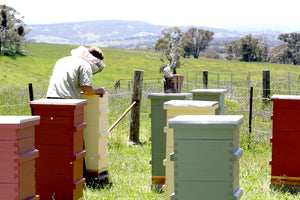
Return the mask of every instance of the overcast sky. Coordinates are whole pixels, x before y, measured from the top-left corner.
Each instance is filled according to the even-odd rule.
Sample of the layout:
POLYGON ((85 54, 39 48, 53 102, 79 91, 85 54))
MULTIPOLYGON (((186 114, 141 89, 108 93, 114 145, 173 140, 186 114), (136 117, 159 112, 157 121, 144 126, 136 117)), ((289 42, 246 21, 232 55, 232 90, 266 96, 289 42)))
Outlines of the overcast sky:
POLYGON ((192 25, 196 26, 225 27, 231 25, 268 24, 293 24, 300 23, 300 11, 299 13, 300 0, 230 0, 147 0, 149 1, 141 0, 71 0, 0 0, 0 4, 5 4, 16 9, 24 17, 23 21, 27 24, 42 24, 98 20, 102 20, 113 19, 142 21, 157 25, 180 26, 187 26, 192 25))

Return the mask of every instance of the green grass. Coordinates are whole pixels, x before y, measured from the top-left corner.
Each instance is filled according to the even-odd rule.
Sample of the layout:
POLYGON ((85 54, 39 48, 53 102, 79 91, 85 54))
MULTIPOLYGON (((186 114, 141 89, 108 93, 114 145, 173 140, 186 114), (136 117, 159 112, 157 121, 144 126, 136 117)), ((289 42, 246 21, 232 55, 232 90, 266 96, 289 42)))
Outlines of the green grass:
MULTIPOLYGON (((283 191, 274 191, 269 189, 271 170, 269 163, 271 159, 271 145, 270 141, 272 129, 272 122, 270 118, 272 114, 272 103, 263 104, 261 98, 261 70, 276 70, 298 72, 299 66, 262 63, 251 63, 233 62, 200 58, 200 59, 187 59, 185 65, 178 69, 178 73, 185 75, 188 69, 190 83, 188 88, 184 85, 183 93, 195 87, 195 68, 200 74, 201 70, 209 70, 209 88, 217 88, 216 75, 218 71, 227 80, 220 83, 220 87, 228 89, 225 103, 227 107, 226 114, 236 114, 245 116, 244 124, 240 128, 240 146, 245 150, 240 162, 240 185, 244 190, 243 199, 272 199, 279 200, 283 199, 292 200, 300 197, 283 191), (249 91, 247 82, 244 75, 251 71, 251 84, 254 88, 253 122, 252 133, 248 132, 249 106, 249 91), (235 80, 231 88, 230 73, 224 72, 235 72, 235 80), (236 73, 239 71, 245 71, 245 73, 236 73)), ((111 184, 96 190, 88 188, 84 188, 84 196, 86 200, 101 199, 164 199, 164 195, 151 191, 151 166, 149 162, 151 158, 151 126, 149 115, 150 111, 150 102, 147 98, 148 93, 162 91, 162 84, 159 80, 152 84, 148 83, 146 87, 143 86, 143 96, 140 133, 140 140, 146 143, 142 146, 133 146, 127 145, 129 134, 129 125, 130 115, 128 114, 112 132, 109 138, 109 173, 111 184)), ((33 83, 35 99, 44 98, 53 66, 57 59, 63 56, 69 55, 70 50, 76 46, 30 43, 27 45, 28 56, 6 57, 0 55, 0 115, 31 115, 29 106, 28 83, 33 83)), ((113 90, 114 81, 124 78, 132 78, 134 70, 144 70, 144 78, 160 77, 158 70, 162 63, 152 57, 159 57, 158 53, 139 51, 103 48, 105 56, 106 70, 94 76, 94 86, 96 87, 104 85, 110 93, 109 103, 110 111, 109 124, 111 125, 126 109, 131 103, 131 92, 126 92, 128 81, 121 81, 122 92, 113 90)), ((271 93, 286 93, 287 86, 283 82, 283 75, 279 71, 273 78, 272 87, 279 88, 271 93)), ((293 83, 295 92, 299 89, 299 81, 293 83)), ((199 74, 198 81, 203 81, 199 74)))

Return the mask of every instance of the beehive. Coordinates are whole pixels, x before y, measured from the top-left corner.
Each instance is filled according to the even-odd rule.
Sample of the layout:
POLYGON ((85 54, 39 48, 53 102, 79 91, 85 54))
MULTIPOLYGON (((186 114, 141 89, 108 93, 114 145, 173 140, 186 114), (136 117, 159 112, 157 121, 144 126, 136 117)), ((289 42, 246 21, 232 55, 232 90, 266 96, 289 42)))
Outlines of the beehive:
POLYGON ((36 137, 35 141, 40 153, 39 157, 36 161, 36 190, 39 194, 41 200, 45 199, 46 200, 54 198, 57 199, 80 199, 83 195, 83 190, 82 186, 85 181, 83 177, 83 158, 85 154, 85 150, 83 148, 83 132, 86 125, 84 122, 84 107, 87 103, 86 100, 64 99, 40 99, 35 101, 31 101, 30 105, 33 110, 34 115, 40 115, 40 125, 36 127, 36 137))
POLYGON ((167 120, 167 112, 163 108, 164 102, 171 100, 187 100, 192 98, 192 93, 152 93, 147 96, 151 101, 151 113, 149 116, 151 119, 151 136, 150 140, 151 140, 152 157, 150 162, 152 166, 152 186, 156 189, 160 189, 165 183, 165 167, 163 164, 163 160, 165 159, 166 151, 166 135, 164 132, 164 128, 167 123, 166 118, 167 120))
POLYGON ((39 152, 35 147, 35 131, 34 127, 40 123, 40 117, 36 116, 0 116, 0 186, 0 199, 19 199, 23 200, 28 199, 37 199, 40 197, 36 194, 35 169, 35 160, 38 156, 39 152))
POLYGON ((218 101, 219 106, 216 110, 216 115, 221 115, 225 114, 226 105, 225 104, 225 95, 227 92, 227 90, 225 89, 196 89, 191 91, 190 91, 193 95, 193 100, 213 101, 218 101))
POLYGON ((174 151, 173 129, 168 127, 168 120, 175 117, 179 115, 214 115, 215 111, 218 107, 218 101, 205 101, 183 100, 171 100, 164 103, 164 109, 167 110, 167 124, 164 130, 166 134, 166 156, 164 162, 163 161, 165 168, 166 166, 165 195, 166 199, 170 199, 171 194, 174 193, 174 163, 170 160, 170 156, 174 151))
POLYGON ((243 122, 243 116, 211 115, 180 115, 169 120, 169 127, 174 129, 174 154, 172 154, 170 159, 174 161, 174 179, 175 183, 174 192, 171 197, 172 200, 177 199, 239 199, 242 195, 242 190, 239 186, 239 159, 242 155, 243 150, 239 148, 239 128, 243 122))
POLYGON ((86 168, 87 173, 94 178, 101 179, 100 175, 105 175, 106 179, 108 176, 108 156, 109 156, 107 143, 108 135, 109 135, 108 128, 108 118, 109 112, 108 101, 108 94, 104 94, 102 98, 97 95, 85 95, 81 94, 80 99, 87 99, 87 105, 84 109, 84 121, 87 125, 84 131, 84 137, 86 154, 85 158, 86 168))
POLYGON ((283 186, 288 187, 288 189, 299 190, 300 182, 300 173, 299 168, 300 162, 298 158, 300 151, 300 129, 299 125, 300 107, 300 95, 274 95, 270 98, 273 103, 273 115, 271 118, 273 121, 273 135, 271 140, 272 144, 272 159, 270 163, 271 165, 271 187, 276 187, 280 188, 283 186))

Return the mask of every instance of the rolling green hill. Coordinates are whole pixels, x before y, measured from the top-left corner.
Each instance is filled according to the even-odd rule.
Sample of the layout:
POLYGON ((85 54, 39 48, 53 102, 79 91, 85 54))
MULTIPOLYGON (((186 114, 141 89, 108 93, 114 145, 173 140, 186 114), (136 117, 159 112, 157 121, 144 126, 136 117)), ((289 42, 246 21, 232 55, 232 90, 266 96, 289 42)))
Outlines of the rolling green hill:
MULTIPOLYGON (((0 56, 0 87, 28 84, 29 82, 37 84, 47 84, 51 75, 53 66, 58 59, 64 56, 70 55, 70 50, 78 46, 56 44, 34 43, 30 43, 26 46, 27 56, 21 56, 18 55, 14 57, 0 56)), ((104 61, 106 65, 104 71, 94 76, 94 84, 109 83, 114 83, 115 80, 122 78, 133 78, 133 74, 134 70, 144 70, 144 78, 163 77, 158 71, 162 63, 158 59, 161 55, 155 52, 129 50, 109 48, 102 48, 105 56, 104 61)), ((191 58, 189 59, 182 59, 183 64, 178 70, 178 74, 185 74, 185 71, 193 69, 206 70, 217 72, 246 71, 249 70, 260 70, 267 69, 272 70, 299 71, 299 66, 263 63, 256 63, 234 62, 221 60, 202 58, 197 59, 191 58)))

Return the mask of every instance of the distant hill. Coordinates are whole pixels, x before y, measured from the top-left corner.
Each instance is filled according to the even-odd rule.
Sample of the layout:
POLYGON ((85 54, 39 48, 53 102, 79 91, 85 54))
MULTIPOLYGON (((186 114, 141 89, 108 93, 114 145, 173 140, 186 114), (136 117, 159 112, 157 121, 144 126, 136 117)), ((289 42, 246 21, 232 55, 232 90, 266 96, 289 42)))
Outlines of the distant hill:
POLYGON ((90 45, 96 45, 104 47, 130 48, 137 45, 142 46, 148 46, 153 44, 153 41, 160 37, 161 31, 165 26, 158 26, 143 22, 137 21, 108 20, 102 20, 100 21, 76 22, 72 23, 51 24, 43 25, 30 25, 31 32, 28 34, 27 38, 34 41, 39 42, 67 44, 90 45))
MULTIPOLYGON (((157 39, 161 37, 161 30, 168 27, 167 26, 157 25, 153 25, 149 23, 138 21, 108 20, 102 20, 98 21, 92 21, 68 23, 37 25, 28 25, 31 30, 27 37, 30 40, 37 42, 65 44, 91 45, 95 45, 103 47, 132 48, 139 46, 154 46, 157 39)), ((240 37, 239 33, 235 31, 228 31, 224 29, 219 29, 207 27, 199 27, 216 33, 215 37, 240 37)), ((182 31, 186 31, 189 27, 179 27, 182 31)))
MULTIPOLYGON (((156 25, 140 21, 107 20, 102 20, 98 21, 75 22, 70 23, 31 25, 28 26, 31 30, 26 38, 32 41, 39 42, 63 44, 90 45, 94 45, 102 47, 112 47, 128 49, 129 48, 133 48, 138 46, 142 47, 149 46, 153 47, 155 44, 157 39, 161 37, 161 30, 168 26, 156 25)), ((277 30, 268 28, 268 30, 256 29, 254 28, 258 26, 241 26, 237 27, 228 27, 228 29, 220 29, 208 27, 196 27, 215 32, 215 38, 211 45, 218 46, 222 46, 226 43, 239 38, 245 35, 254 32, 253 36, 263 34, 270 34, 274 40, 281 32, 277 30)), ((187 27, 178 27, 183 31, 188 30, 191 26, 187 27)))

